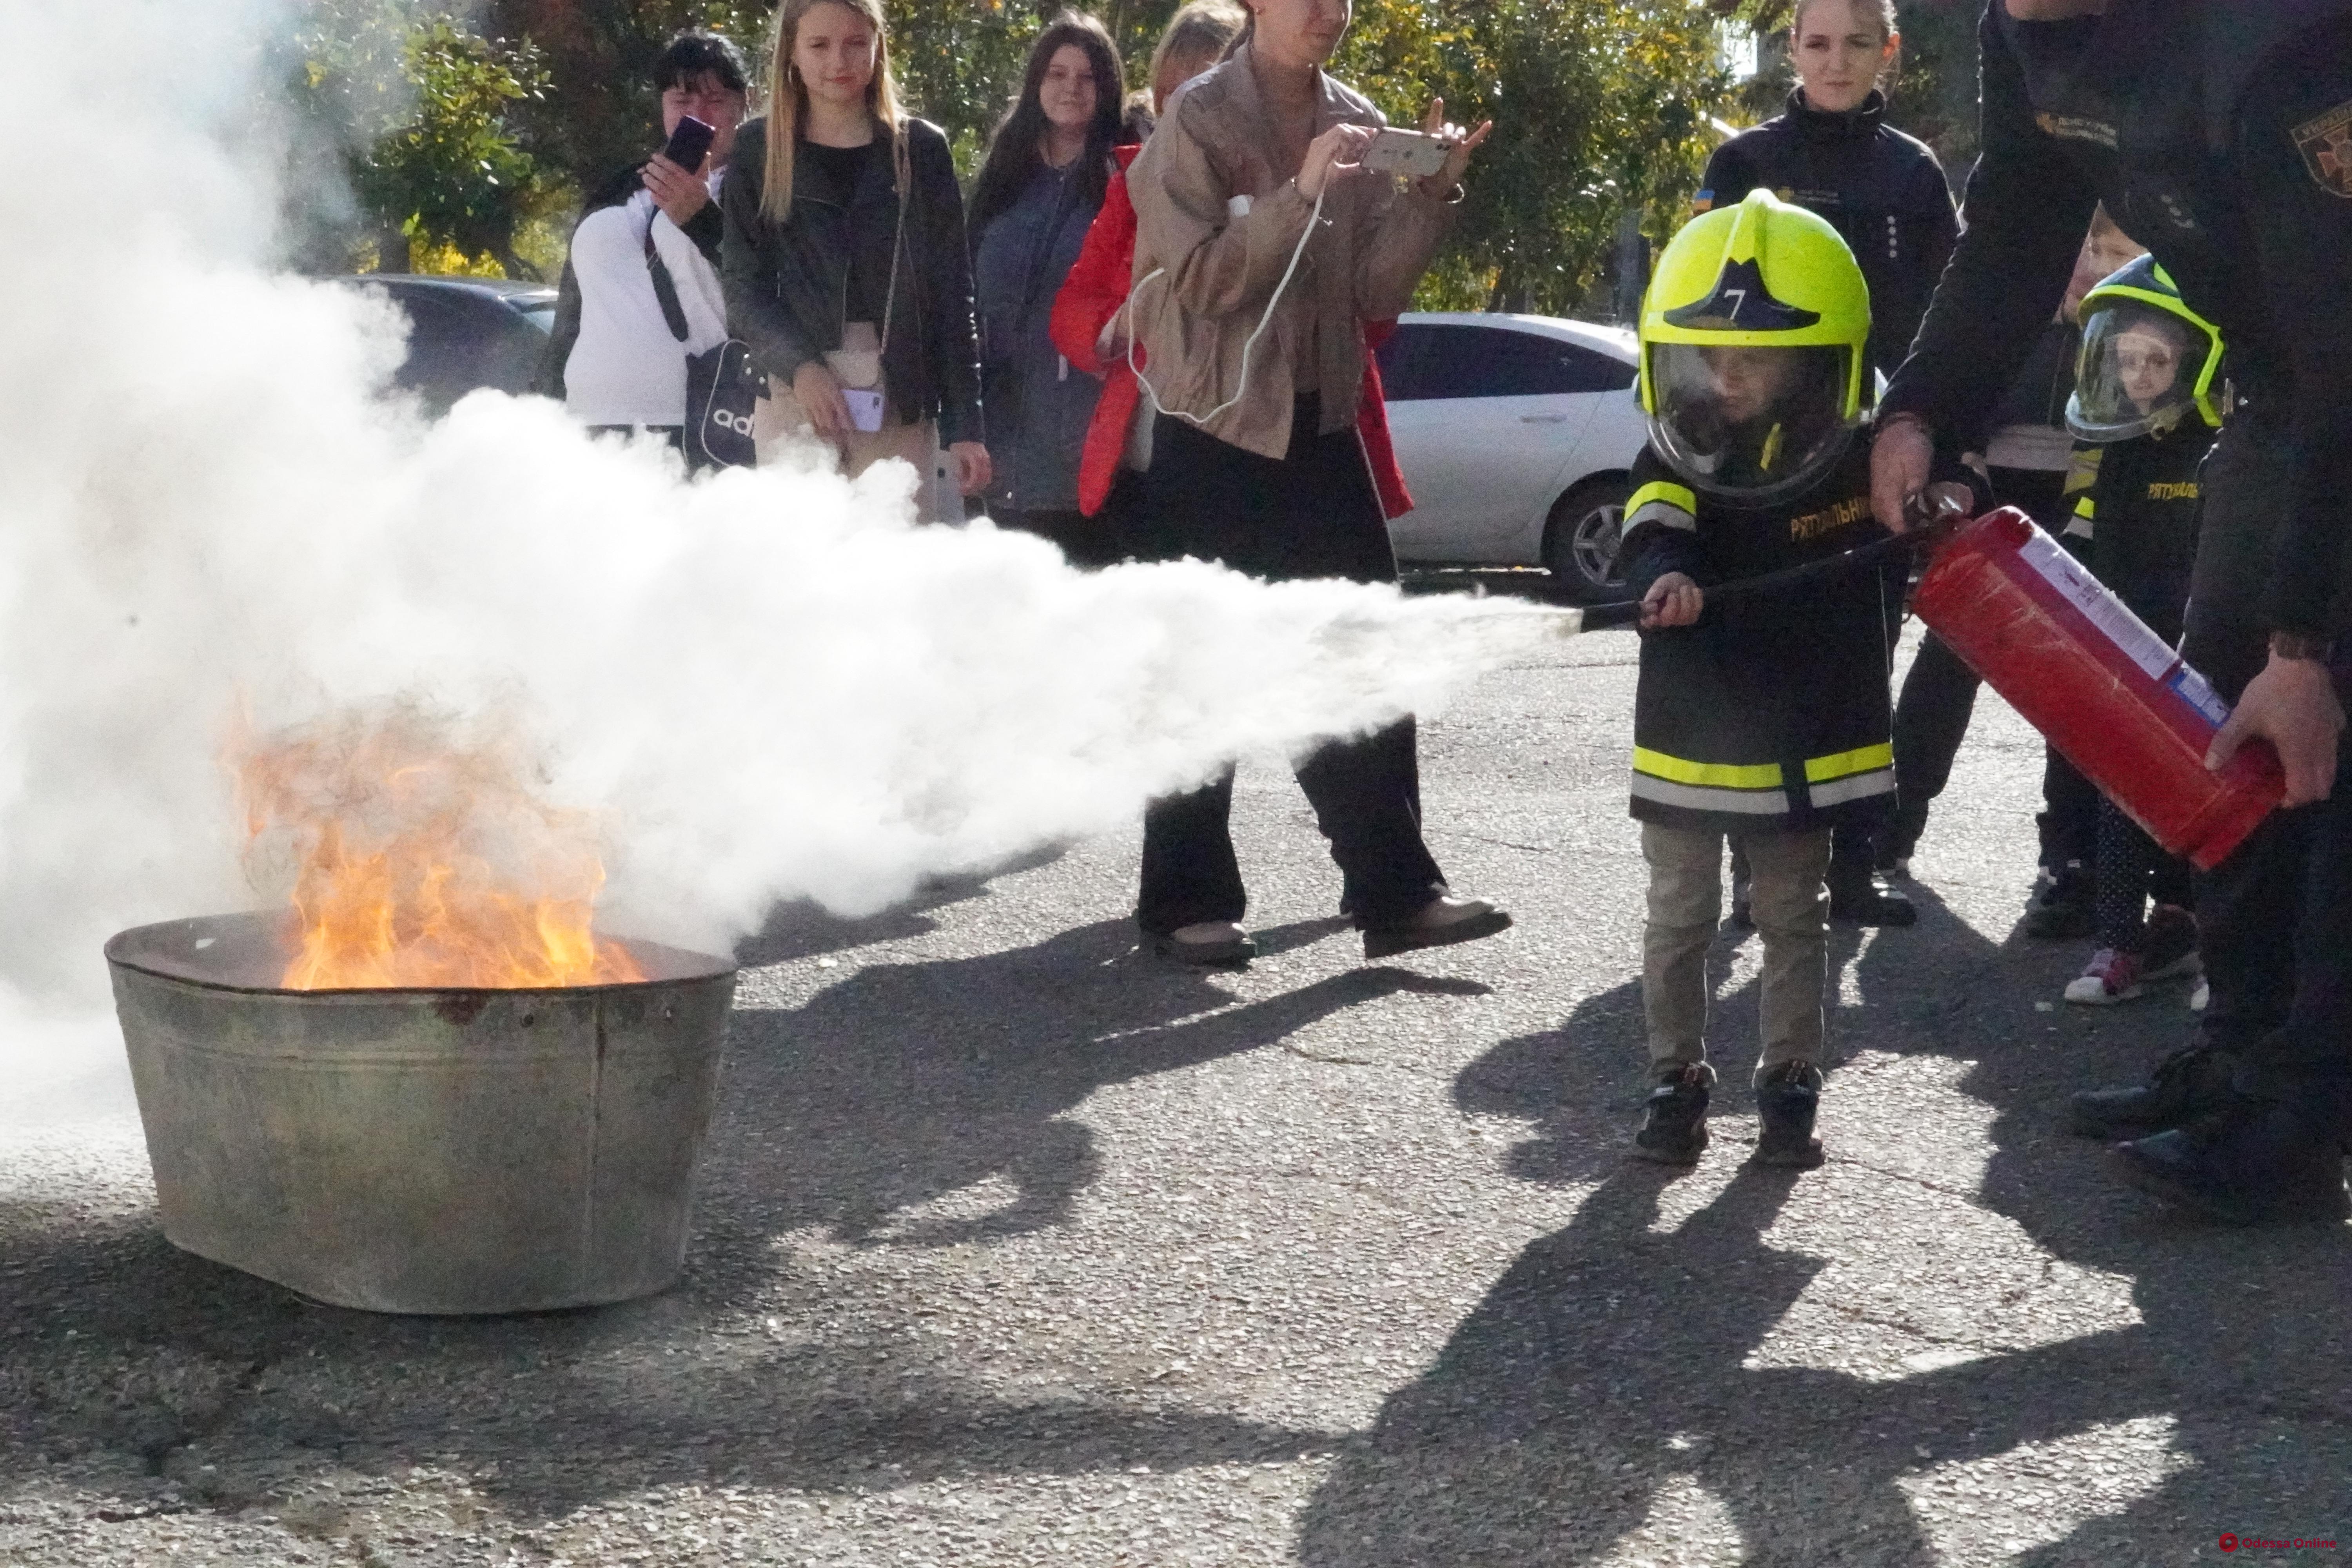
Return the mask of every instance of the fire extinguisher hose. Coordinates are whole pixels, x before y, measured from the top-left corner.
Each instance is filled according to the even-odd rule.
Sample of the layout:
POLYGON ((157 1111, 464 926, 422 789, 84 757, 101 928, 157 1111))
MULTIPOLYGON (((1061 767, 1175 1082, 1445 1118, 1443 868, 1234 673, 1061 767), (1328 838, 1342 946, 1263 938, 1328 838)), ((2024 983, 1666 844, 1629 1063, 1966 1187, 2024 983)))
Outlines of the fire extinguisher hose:
MULTIPOLYGON (((1726 607, 1749 604, 1811 587, 1830 580, 1876 570, 1932 543, 1943 536, 1942 526, 1929 526, 1895 534, 1821 560, 1747 579, 1705 588, 1701 624, 1726 607)), ((1638 599, 1582 606, 1578 629, 1587 631, 1638 625, 1642 605, 1638 599)))

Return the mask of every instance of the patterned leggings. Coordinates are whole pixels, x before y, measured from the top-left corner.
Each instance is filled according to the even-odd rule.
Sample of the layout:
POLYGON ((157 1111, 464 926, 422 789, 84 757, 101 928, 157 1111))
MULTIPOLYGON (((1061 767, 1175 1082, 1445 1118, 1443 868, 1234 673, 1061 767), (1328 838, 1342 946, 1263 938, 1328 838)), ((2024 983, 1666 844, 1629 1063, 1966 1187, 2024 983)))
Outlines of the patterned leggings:
POLYGON ((2192 898, 2190 873, 2185 861, 2165 854, 2146 833, 2112 802, 2103 797, 2097 804, 2095 873, 2095 939, 2101 947, 2137 952, 2145 935, 2145 911, 2148 900, 2188 907, 2192 898))

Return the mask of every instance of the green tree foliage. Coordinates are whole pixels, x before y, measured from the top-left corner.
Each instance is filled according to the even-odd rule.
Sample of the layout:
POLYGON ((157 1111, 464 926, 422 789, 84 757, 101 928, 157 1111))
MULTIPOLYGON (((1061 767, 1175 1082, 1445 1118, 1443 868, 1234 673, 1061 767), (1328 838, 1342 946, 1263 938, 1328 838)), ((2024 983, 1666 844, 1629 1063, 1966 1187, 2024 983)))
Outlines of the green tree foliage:
POLYGON ((549 193, 550 181, 509 120, 514 107, 541 98, 549 85, 537 51, 527 38, 511 43, 483 37, 450 14, 417 0, 316 0, 298 45, 301 56, 294 87, 305 134, 340 150, 349 190, 385 265, 406 265, 399 251, 414 247, 470 264, 486 258, 511 274, 530 271, 514 253, 517 233, 549 193))
POLYGON ((773 13, 773 5, 736 3, 732 0, 489 0, 483 13, 485 29, 497 37, 530 41, 545 65, 550 88, 542 96, 518 106, 514 119, 528 147, 577 190, 593 189, 615 174, 639 163, 658 146, 659 104, 651 81, 658 57, 671 38, 688 30, 713 31, 734 40, 745 52, 757 94, 761 52, 773 13))
POLYGON ((1717 16, 1699 0, 1496 0, 1474 7, 1451 0, 1368 0, 1336 66, 1398 122, 1417 124, 1431 95, 1445 98, 1447 118, 1466 125, 1491 117, 1496 132, 1476 158, 1457 233, 1423 290, 1423 302, 1453 308, 1508 308, 1565 314, 1583 303, 1601 279, 1621 214, 1639 211, 1643 233, 1663 239, 1681 221, 1715 136, 1708 122, 1733 88, 1719 61, 1717 16))

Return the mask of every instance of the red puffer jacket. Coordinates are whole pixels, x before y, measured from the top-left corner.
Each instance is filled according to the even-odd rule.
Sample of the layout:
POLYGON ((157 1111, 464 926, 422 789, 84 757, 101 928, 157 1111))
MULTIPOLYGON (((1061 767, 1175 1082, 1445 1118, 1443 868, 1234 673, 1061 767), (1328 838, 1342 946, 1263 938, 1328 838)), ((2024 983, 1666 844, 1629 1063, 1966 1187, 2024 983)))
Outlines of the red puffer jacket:
MULTIPOLYGON (((1089 517, 1100 511, 1116 479, 1142 390, 1124 358, 1106 363, 1097 357, 1097 343, 1101 332, 1128 300, 1133 268, 1137 221, 1126 187, 1126 170, 1141 150, 1139 144, 1116 149, 1119 165, 1076 260, 1057 294, 1050 321, 1050 332, 1056 348, 1076 369, 1106 378, 1086 439, 1079 474, 1080 509, 1089 517)), ((1395 519, 1414 506, 1396 460, 1386 417, 1377 360, 1370 353, 1394 331, 1393 321, 1366 324, 1365 386, 1358 421, 1359 433, 1385 516, 1395 519)))

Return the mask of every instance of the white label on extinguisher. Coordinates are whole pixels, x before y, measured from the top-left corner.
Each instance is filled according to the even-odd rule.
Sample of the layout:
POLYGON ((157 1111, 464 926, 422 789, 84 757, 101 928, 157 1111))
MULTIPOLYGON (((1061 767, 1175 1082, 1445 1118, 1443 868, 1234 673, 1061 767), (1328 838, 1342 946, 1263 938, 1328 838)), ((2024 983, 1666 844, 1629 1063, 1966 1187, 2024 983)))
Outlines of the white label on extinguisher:
POLYGON ((2227 721, 2231 710, 2199 671, 2183 663, 2167 684, 2202 716, 2218 727, 2227 721))
POLYGON ((2037 529, 2021 548, 2020 556, 2153 679, 2161 679, 2177 661, 2176 652, 2095 579, 2046 532, 2037 529))

